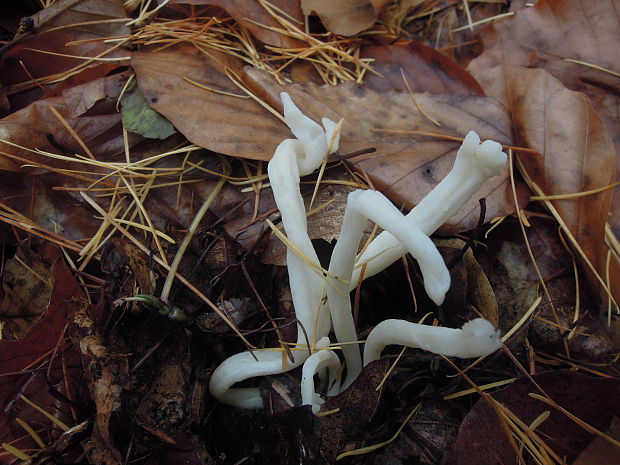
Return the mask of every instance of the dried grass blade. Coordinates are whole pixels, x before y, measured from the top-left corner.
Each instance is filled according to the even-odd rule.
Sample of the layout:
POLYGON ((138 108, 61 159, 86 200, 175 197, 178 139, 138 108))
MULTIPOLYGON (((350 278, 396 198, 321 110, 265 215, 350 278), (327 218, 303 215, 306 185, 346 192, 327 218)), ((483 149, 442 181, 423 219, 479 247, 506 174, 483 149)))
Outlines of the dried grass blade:
MULTIPOLYGON (((160 299, 167 304, 174 279, 183 256, 200 223, 204 217, 213 202, 226 182, 226 178, 222 177, 205 200, 193 219, 188 231, 180 245, 168 271, 169 271, 162 289, 160 299)), ((229 170, 225 168, 225 174, 228 174, 229 170)))

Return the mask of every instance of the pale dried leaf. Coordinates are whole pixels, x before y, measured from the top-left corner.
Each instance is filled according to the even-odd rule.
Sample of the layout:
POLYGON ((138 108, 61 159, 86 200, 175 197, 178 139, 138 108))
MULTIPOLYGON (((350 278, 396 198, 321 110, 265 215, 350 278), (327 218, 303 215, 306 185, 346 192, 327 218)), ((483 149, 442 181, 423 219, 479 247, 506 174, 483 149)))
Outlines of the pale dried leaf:
MULTIPOLYGON (((559 81, 543 70, 531 70, 523 68, 510 68, 505 74, 510 107, 512 111, 517 141, 520 145, 540 150, 541 156, 524 155, 520 157, 527 173, 546 195, 569 194, 605 187, 614 182, 616 163, 616 158, 613 144, 600 117, 596 113, 585 94, 567 90, 559 81)), ((605 243, 605 226, 610 208, 612 192, 608 190, 598 194, 585 196, 574 199, 552 201, 555 207, 580 246, 602 278, 606 276, 607 247, 605 243)), ((612 275, 612 293, 620 292, 620 287, 615 285, 616 275, 612 275)))

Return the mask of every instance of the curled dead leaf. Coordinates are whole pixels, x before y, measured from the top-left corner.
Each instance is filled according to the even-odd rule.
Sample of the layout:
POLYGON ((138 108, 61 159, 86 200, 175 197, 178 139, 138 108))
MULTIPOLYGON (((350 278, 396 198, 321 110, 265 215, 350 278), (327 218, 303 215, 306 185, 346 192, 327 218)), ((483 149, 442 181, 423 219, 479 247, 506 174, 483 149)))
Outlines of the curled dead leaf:
MULTIPOLYGON (((567 90, 559 81, 543 70, 530 70, 522 68, 512 68, 507 74, 506 81, 518 142, 524 146, 534 148, 541 152, 540 156, 519 156, 525 173, 538 188, 537 195, 556 195, 577 193, 606 187, 614 181, 616 169, 616 157, 613 144, 602 121, 584 94, 567 90)), ((582 261, 592 263, 586 267, 595 286, 601 288, 607 274, 607 264, 609 249, 605 242, 605 229, 612 198, 612 191, 608 190, 595 194, 563 200, 552 200, 552 204, 585 255, 581 257, 582 261), (598 273, 599 279, 593 276, 594 270, 598 273)), ((620 286, 617 281, 620 277, 615 273, 610 276, 611 290, 616 300, 620 300, 620 286)), ((603 302, 608 298, 603 291, 603 302)))
MULTIPOLYGON (((76 158, 70 162, 53 157, 54 154, 71 157, 76 153, 88 158, 83 148, 55 114, 53 110, 60 114, 64 120, 78 135, 95 157, 109 157, 123 152, 124 148, 120 121, 122 116, 116 110, 116 102, 127 78, 127 74, 116 74, 67 89, 59 96, 40 100, 0 120, 0 144, 1 156, 13 163, 35 165, 40 173, 49 166, 75 169, 81 166, 80 160, 76 158), (41 151, 50 152, 52 156, 36 153, 35 149, 41 151)), ((133 136, 129 142, 130 146, 134 145, 139 139, 133 136)), ((84 171, 93 171, 87 167, 84 171)))
MULTIPOLYGON (((494 326, 499 326, 499 314, 498 303, 491 285, 483 269, 476 259, 473 252, 470 247, 461 258, 465 265, 466 275, 465 289, 468 300, 481 314, 486 319, 492 322, 494 326)), ((448 239, 444 240, 436 240, 438 246, 448 247, 460 251, 465 245, 465 241, 458 239, 448 239)), ((462 286, 463 283, 453 281, 450 292, 452 292, 455 286, 462 286)), ((460 317, 464 316, 462 311, 460 317)))
POLYGON ((38 86, 58 81, 65 72, 88 68, 97 65, 98 61, 90 62, 83 57, 99 57, 103 56, 107 59, 127 56, 126 50, 105 42, 102 38, 127 36, 131 29, 125 24, 128 19, 121 0, 57 0, 28 19, 32 22, 32 28, 18 32, 13 41, 9 43, 0 63, 1 78, 13 103, 13 110, 23 107, 25 102, 29 103, 40 96, 41 92, 38 86), (33 88, 32 95, 15 98, 14 93, 33 88))
POLYGON ((388 0, 342 0, 338 1, 324 0, 301 0, 302 9, 306 16, 310 15, 313 11, 317 13, 326 28, 332 33, 345 36, 352 36, 372 26, 375 22, 380 11, 388 2, 388 0))

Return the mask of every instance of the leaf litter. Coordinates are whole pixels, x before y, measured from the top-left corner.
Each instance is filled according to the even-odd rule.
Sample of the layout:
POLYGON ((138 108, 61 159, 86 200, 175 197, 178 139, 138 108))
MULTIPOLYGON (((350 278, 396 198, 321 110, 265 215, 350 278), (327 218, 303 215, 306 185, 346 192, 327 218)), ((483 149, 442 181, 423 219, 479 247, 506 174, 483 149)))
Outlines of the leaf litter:
MULTIPOLYGON (((510 12, 494 2, 400 2, 374 6, 369 19, 336 18, 357 30, 348 37, 324 16, 304 18, 301 2, 194 2, 149 6, 149 2, 100 1, 57 0, 34 16, 35 30, 23 27, 3 50, 2 73, 12 112, 1 121, 3 282, 15 283, 10 256, 51 256, 42 247, 51 242, 62 248, 53 256, 50 305, 41 298, 28 305, 43 315, 19 341, 0 341, 7 348, 1 374, 12 381, 3 386, 2 461, 29 460, 34 463, 61 457, 63 461, 168 463, 185 460, 191 463, 333 463, 337 460, 383 463, 393 460, 474 464, 471 444, 482 438, 507 463, 529 455, 539 463, 562 463, 561 453, 575 458, 595 437, 604 438, 610 422, 594 420, 608 405, 576 410, 574 396, 564 402, 565 367, 588 374, 577 381, 591 396, 602 381, 616 382, 617 328, 605 324, 604 311, 616 322, 614 302, 592 289, 615 289, 616 253, 613 230, 605 227, 613 190, 602 190, 614 181, 614 128, 608 124, 615 55, 600 55, 586 43, 529 36, 523 23, 544 24, 553 13, 561 29, 600 25, 595 43, 606 44, 614 37, 612 0, 591 8, 576 0, 563 5, 542 0, 535 8, 515 2, 510 12), (509 348, 481 362, 452 364, 416 351, 390 351, 343 394, 327 401, 325 415, 317 417, 295 404, 299 387, 294 378, 274 377, 260 382, 271 411, 238 414, 205 394, 211 370, 225 357, 248 346, 267 347, 296 337, 285 269, 263 263, 280 263, 283 249, 264 222, 279 220, 264 171, 277 143, 290 136, 281 121, 278 93, 285 90, 310 117, 345 118, 340 154, 329 161, 315 193, 313 176, 302 186, 314 239, 323 240, 327 256, 339 229, 343 200, 352 188, 378 187, 399 207, 410 209, 447 173, 460 139, 470 128, 518 153, 525 183, 506 174, 477 194, 487 201, 487 219, 498 225, 486 240, 474 232, 474 249, 450 270, 455 283, 444 309, 436 309, 434 323, 452 324, 477 311, 498 320, 509 348), (507 384, 551 396, 545 411, 531 413, 524 400, 499 404, 484 391, 507 384), (170 123, 164 133, 143 120, 136 126, 120 118, 121 101, 136 95, 127 80, 135 80, 144 96, 139 109, 170 123), (498 426, 475 414, 481 405, 499 415, 498 426), (542 195, 581 193, 587 196, 547 201, 542 195), (41 59, 42 42, 58 59, 41 59), (538 201, 528 204, 527 184, 538 201), (452 430, 430 426, 449 422, 452 430), (95 9, 102 21, 90 21, 95 9), (552 233, 560 220, 563 233, 552 233), (134 300, 147 295, 149 305, 134 300), (467 417, 476 396, 482 397, 467 417)), ((364 284, 355 295, 359 338, 385 316, 417 321, 433 308, 420 287, 419 269, 405 260, 364 284)), ((440 233, 467 238, 478 222, 478 198, 473 199, 440 233)), ((3 291, 4 309, 42 282, 43 269, 32 267, 16 287, 3 291)), ((459 247, 442 248, 448 260, 459 247)), ((539 29, 553 36, 556 25, 539 29)), ((354 8, 368 2, 346 2, 354 8)))

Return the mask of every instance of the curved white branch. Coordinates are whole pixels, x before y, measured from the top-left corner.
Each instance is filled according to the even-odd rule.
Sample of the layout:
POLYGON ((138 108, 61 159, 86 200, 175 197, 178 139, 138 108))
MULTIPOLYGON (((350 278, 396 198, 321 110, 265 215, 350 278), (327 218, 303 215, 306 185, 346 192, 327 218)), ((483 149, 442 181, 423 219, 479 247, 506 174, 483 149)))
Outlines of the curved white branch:
MULTIPOLYGON (((332 254, 329 270, 331 274, 341 279, 331 278, 327 293, 334 331, 339 342, 350 342, 358 340, 352 315, 349 292, 355 258, 366 222, 370 219, 384 229, 391 232, 411 255, 418 261, 423 275, 425 288, 430 297, 438 304, 442 303, 450 284, 450 275, 440 254, 433 243, 416 225, 411 223, 384 195, 377 191, 366 191, 358 190, 349 194, 340 236, 332 254)), ((341 389, 346 389, 357 377, 362 370, 360 351, 356 344, 346 344, 342 348, 347 365, 347 375, 341 389)))
MULTIPOLYGON (((286 93, 282 93, 285 121, 298 140, 288 139, 279 144, 268 166, 268 174, 276 203, 281 213, 282 221, 289 240, 309 260, 318 265, 319 261, 308 234, 305 208, 299 188, 300 176, 309 174, 319 167, 327 153, 329 141, 337 127, 336 123, 324 118, 325 129, 301 113, 286 93)), ((281 373, 297 367, 308 358, 310 349, 294 351, 294 363, 284 359, 281 352, 254 351, 257 361, 250 352, 239 353, 226 360, 214 371, 209 387, 211 394, 222 402, 241 407, 252 408, 262 407, 262 400, 257 388, 232 388, 234 384, 252 377, 281 373)), ((331 326, 329 311, 322 299, 325 280, 313 272, 311 266, 288 248, 287 259, 290 289, 298 325, 297 347, 307 347, 328 334, 331 326), (306 340, 306 333, 311 340, 306 340)), ((338 149, 338 137, 334 136, 333 151, 338 149)))
POLYGON ((263 408, 263 401, 258 388, 231 388, 234 384, 250 378, 275 374, 290 370, 300 366, 307 358, 309 354, 305 351, 293 351, 295 362, 291 363, 280 351, 252 351, 257 358, 253 358, 252 353, 247 351, 233 355, 220 364, 213 373, 209 385, 209 389, 212 395, 221 402, 243 408, 263 408), (283 368, 283 359, 285 364, 283 368))
POLYGON ((325 337, 315 345, 318 350, 311 355, 303 364, 301 386, 302 404, 307 405, 312 405, 312 409, 313 413, 319 413, 320 405, 325 402, 315 390, 314 383, 314 376, 322 371, 326 369, 328 373, 327 381, 328 391, 328 395, 336 395, 339 390, 338 385, 335 381, 341 367, 340 358, 331 350, 326 349, 330 343, 329 338, 325 337))
MULTIPOLYGON (((473 131, 469 131, 458 151, 454 166, 447 176, 430 192, 420 202, 406 217, 410 224, 414 224, 426 235, 430 236, 444 223, 454 215, 473 194, 490 178, 501 174, 506 165, 507 157, 502 151, 501 144, 493 141, 486 141, 481 144, 478 135, 473 131)), ((356 265, 366 264, 364 279, 372 276, 385 269, 406 253, 404 245, 390 232, 384 231, 376 237, 356 261, 356 265)), ((355 288, 360 276, 360 268, 354 271, 350 286, 350 290, 355 288)))
POLYGON ((456 329, 423 325, 395 319, 385 320, 377 325, 369 334, 364 349, 364 366, 373 361, 379 359, 381 353, 386 345, 394 344, 423 349, 432 353, 463 358, 472 358, 490 354, 501 347, 499 333, 490 322, 482 318, 477 318, 464 324, 461 329, 456 329))

